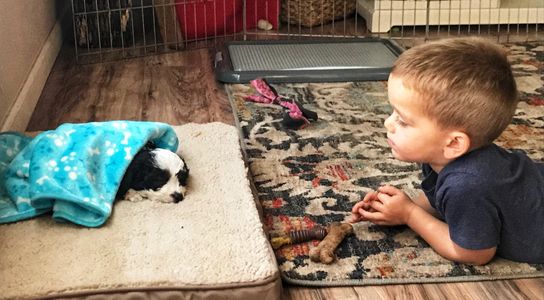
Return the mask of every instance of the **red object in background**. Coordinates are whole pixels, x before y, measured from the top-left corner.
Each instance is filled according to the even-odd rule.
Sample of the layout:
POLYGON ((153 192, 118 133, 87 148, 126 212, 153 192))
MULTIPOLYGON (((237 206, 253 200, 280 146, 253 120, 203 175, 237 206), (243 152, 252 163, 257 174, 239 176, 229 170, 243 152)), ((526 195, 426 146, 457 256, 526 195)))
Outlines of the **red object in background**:
MULTIPOLYGON (((216 36, 221 36, 238 32, 243 30, 243 0, 176 0, 176 11, 181 30, 186 39, 206 38, 216 36)), ((271 23, 274 29, 278 29, 279 9, 279 0, 246 0, 246 21, 247 29, 251 29, 256 27, 258 20, 263 19, 271 23)))

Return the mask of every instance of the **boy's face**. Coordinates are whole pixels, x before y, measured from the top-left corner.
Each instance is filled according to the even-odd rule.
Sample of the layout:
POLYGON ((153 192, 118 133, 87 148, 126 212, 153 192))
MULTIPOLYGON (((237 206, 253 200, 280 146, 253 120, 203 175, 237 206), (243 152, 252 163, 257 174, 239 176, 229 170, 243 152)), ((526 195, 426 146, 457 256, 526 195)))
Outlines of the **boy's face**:
POLYGON ((443 150, 447 142, 447 133, 439 128, 434 120, 432 120, 423 114, 420 96, 412 90, 407 88, 403 85, 402 78, 391 75, 388 81, 388 93, 389 101, 393 109, 393 113, 385 120, 384 124, 387 131, 388 143, 392 150, 394 157, 402 161, 413 162, 428 163, 432 165, 445 165, 445 160, 443 150))

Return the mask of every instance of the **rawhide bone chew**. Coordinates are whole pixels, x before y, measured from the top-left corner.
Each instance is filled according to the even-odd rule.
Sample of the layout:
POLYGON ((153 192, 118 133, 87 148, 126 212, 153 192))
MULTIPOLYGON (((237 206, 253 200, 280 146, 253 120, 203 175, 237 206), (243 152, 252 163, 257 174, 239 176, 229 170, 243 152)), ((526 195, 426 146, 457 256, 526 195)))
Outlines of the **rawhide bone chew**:
POLYGON ((329 225, 327 229, 328 234, 319 244, 318 246, 310 250, 309 254, 310 258, 313 262, 320 262, 326 264, 331 264, 336 258, 334 251, 346 236, 353 233, 353 228, 351 224, 347 223, 342 223, 334 222, 329 225))
POLYGON ((310 229, 300 230, 294 230, 285 235, 275 236, 270 239, 273 249, 277 249, 285 245, 300 243, 305 242, 312 240, 322 240, 327 234, 326 228, 320 226, 316 226, 310 229))

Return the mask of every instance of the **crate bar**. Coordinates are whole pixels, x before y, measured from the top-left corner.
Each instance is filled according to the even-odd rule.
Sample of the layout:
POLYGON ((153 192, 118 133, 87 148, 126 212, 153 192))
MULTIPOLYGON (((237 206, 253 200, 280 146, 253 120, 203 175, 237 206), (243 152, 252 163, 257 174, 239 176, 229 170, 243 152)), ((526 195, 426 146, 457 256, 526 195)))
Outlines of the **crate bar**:
POLYGON ((312 15, 300 12, 309 0, 286 0, 273 2, 277 9, 269 10, 271 0, 237 0, 234 16, 219 16, 221 3, 230 10, 234 2, 227 0, 164 0, 132 0, 131 6, 125 5, 129 0, 72 0, 73 30, 76 61, 79 63, 92 57, 101 61, 119 58, 128 58, 191 48, 216 47, 229 40, 273 39, 280 37, 294 38, 387 36, 388 38, 412 43, 421 38, 425 40, 455 35, 459 36, 468 35, 494 37, 499 42, 542 40, 541 21, 544 9, 539 2, 511 1, 498 8, 495 0, 422 0, 378 2, 367 0, 339 0, 332 5, 330 0, 315 0, 312 15), (289 20, 273 30, 265 31, 252 27, 259 17, 270 19, 270 11, 277 11, 289 20), (376 28, 376 21, 380 30, 366 31, 364 22, 359 29, 360 20, 365 14, 363 3, 375 3, 369 7, 373 10, 374 25, 367 24, 368 28, 376 28), (181 24, 186 24, 190 17, 194 17, 190 25, 200 28, 207 28, 206 32, 188 39, 181 24), (256 11, 249 14, 250 4, 246 1, 255 1, 256 11), (301 21, 309 17, 314 24, 307 26, 301 21), (195 7, 196 3, 207 3, 202 10, 195 7), (232 25, 237 29, 233 34, 226 32, 232 25), (162 32, 162 37, 157 33, 160 24, 162 32), (400 29, 386 30, 387 26, 400 29), (328 19, 331 12, 335 15, 332 19, 328 19), (185 11, 185 15, 178 15, 180 11, 185 11), (212 30, 209 24, 217 24, 212 30), (221 31, 219 24, 226 25, 221 31), (354 5, 354 15, 350 14, 354 5), (199 15, 205 10, 205 16, 199 15), (259 13, 266 10, 266 15, 259 13), (298 6, 299 12, 294 13, 298 6))

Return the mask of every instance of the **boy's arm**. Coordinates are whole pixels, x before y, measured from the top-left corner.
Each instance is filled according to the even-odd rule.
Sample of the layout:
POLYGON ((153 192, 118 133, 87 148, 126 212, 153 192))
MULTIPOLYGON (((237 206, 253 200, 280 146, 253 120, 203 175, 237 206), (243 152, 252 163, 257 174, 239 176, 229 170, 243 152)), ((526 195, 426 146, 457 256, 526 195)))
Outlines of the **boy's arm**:
MULTIPOLYGON (((489 262, 494 256, 496 251, 496 247, 480 250, 472 250, 463 248, 451 240, 448 225, 444 222, 436 218, 422 207, 419 205, 419 201, 424 201, 427 197, 412 201, 407 195, 397 188, 390 186, 384 186, 379 188, 379 192, 377 196, 378 201, 371 201, 370 206, 374 210, 362 209, 358 211, 362 219, 367 220, 380 225, 393 225, 406 224, 422 237, 437 252, 442 256, 446 258, 454 261, 479 265, 489 262)), ((426 206, 424 202, 421 205, 426 206)))
POLYGON ((422 237, 439 254, 447 259, 459 262, 477 265, 483 265, 490 261, 494 256, 496 252, 496 247, 486 249, 476 250, 466 249, 461 247, 451 240, 447 224, 436 218, 422 208, 414 205, 407 219, 406 224, 422 237))
POLYGON ((413 199, 413 202, 426 211, 430 214, 436 217, 438 215, 436 211, 431 205, 427 197, 424 192, 420 192, 418 196, 417 197, 413 199))

